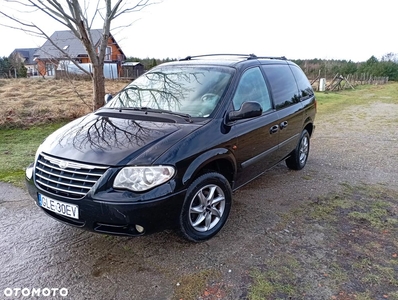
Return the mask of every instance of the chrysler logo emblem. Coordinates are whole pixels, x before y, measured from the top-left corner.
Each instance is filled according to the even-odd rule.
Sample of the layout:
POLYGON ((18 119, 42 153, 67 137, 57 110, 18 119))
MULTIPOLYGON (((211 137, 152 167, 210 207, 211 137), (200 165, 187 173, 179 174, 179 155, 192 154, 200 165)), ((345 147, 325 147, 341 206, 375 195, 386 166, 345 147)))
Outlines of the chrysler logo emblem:
POLYGON ((61 169, 67 169, 65 168, 74 169, 92 169, 96 168, 95 166, 78 163, 73 162, 56 158, 43 154, 42 153, 43 158, 52 164, 59 167, 61 169))
POLYGON ((64 161, 60 161, 58 164, 59 167, 63 169, 67 168, 68 166, 68 162, 64 161))

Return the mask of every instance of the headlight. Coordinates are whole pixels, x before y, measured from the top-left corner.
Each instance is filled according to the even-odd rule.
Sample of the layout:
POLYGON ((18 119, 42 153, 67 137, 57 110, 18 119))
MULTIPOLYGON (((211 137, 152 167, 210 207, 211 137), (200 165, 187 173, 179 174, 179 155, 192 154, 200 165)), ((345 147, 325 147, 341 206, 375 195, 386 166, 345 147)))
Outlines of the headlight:
POLYGON ((121 170, 120 170, 115 179, 113 184, 114 188, 119 188, 128 189, 134 191, 145 191, 166 182, 172 178, 175 172, 174 168, 170 166, 150 166, 140 167, 134 166, 136 167, 125 167, 121 170))

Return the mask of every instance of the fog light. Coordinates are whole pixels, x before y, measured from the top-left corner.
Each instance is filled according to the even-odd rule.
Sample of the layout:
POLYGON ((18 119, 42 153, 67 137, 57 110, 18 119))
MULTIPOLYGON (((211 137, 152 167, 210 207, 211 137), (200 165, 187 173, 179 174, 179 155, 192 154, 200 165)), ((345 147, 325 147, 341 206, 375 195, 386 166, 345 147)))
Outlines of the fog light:
POLYGON ((31 180, 33 176, 33 167, 30 166, 26 168, 25 173, 27 179, 31 180))
POLYGON ((143 227, 139 225, 135 225, 135 230, 136 228, 137 232, 142 233, 144 232, 144 227, 143 227))

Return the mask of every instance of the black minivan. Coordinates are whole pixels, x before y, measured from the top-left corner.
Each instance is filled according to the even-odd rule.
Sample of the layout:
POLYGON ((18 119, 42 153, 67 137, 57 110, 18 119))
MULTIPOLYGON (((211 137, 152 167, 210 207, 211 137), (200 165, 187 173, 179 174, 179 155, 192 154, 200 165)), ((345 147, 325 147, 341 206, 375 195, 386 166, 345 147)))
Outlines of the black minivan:
POLYGON ((135 236, 166 228, 178 228, 186 239, 197 242, 206 240, 217 234, 226 222, 232 205, 232 192, 257 177, 276 164, 284 160, 289 168, 299 170, 305 166, 309 154, 310 138, 315 128, 316 100, 312 87, 305 75, 297 65, 283 57, 259 57, 252 55, 209 55, 189 57, 155 67, 129 84, 100 109, 73 121, 54 132, 39 146, 34 162, 26 170, 26 179, 29 192, 39 207, 50 216, 67 224, 100 233, 135 236))

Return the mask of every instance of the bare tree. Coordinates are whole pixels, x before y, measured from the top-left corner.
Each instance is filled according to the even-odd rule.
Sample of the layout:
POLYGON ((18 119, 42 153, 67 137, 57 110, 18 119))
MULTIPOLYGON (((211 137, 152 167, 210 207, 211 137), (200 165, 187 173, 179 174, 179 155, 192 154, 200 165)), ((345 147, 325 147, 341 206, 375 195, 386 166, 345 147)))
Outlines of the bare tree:
MULTIPOLYGON (((102 0, 92 1, 64 0, 62 4, 57 0, 25 0, 21 1, 17 0, 4 0, 12 7, 19 11, 19 15, 30 12, 39 11, 70 29, 73 33, 83 44, 92 63, 92 73, 88 75, 92 76, 93 86, 93 111, 104 105, 105 88, 104 67, 104 61, 109 38, 110 34, 111 22, 122 15, 139 11, 148 6, 155 3, 151 0, 137 0, 133 1, 125 0, 117 0, 113 5, 111 0, 102 0), (93 40, 90 31, 93 25, 97 20, 101 20, 102 24, 102 36, 99 43, 93 40)), ((67 57, 70 57, 66 52, 52 41, 45 31, 33 22, 23 21, 23 20, 1 10, 0 14, 13 21, 16 26, 3 25, 4 26, 20 30, 44 37, 50 41, 55 47, 67 57)), ((75 64, 79 67, 75 60, 71 59, 75 64)), ((83 68, 79 68, 83 71, 86 72, 83 68)))

